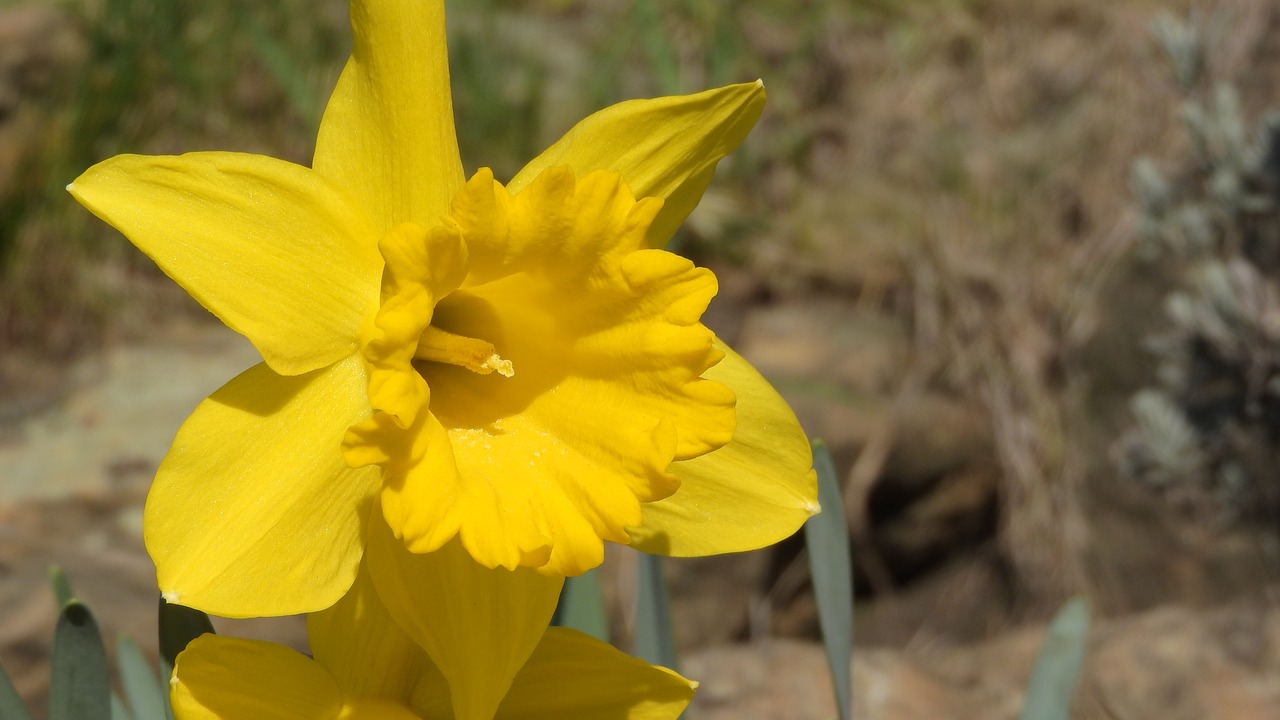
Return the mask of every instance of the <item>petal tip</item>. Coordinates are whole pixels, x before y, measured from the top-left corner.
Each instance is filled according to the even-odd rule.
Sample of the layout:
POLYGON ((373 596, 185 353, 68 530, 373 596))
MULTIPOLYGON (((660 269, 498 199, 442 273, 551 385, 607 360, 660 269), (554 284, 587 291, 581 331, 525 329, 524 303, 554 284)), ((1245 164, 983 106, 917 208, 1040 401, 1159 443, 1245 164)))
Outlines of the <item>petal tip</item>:
POLYGON ((166 603, 173 604, 179 604, 181 594, 176 591, 162 591, 162 597, 166 603))

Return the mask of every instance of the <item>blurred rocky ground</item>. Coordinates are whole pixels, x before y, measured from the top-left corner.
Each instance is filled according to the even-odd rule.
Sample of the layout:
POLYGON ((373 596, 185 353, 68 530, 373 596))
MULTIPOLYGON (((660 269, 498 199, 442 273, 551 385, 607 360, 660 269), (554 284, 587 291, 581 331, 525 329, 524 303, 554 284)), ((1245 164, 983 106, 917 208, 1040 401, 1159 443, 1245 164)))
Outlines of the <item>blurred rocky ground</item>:
MULTIPOLYGON (((140 510, 148 482, 177 425, 205 394, 257 360, 254 350, 238 336, 213 324, 171 327, 147 344, 116 347, 74 365, 57 395, 19 414, 0 401, 0 485, 0 659, 24 697, 42 714, 47 691, 49 642, 57 612, 46 579, 49 566, 61 566, 102 623, 108 642, 124 632, 155 653, 155 574, 141 544, 140 510)), ((1040 625, 1011 626, 1002 606, 1000 579, 983 569, 981 541, 969 540, 979 549, 890 596, 859 603, 854 675, 856 717, 913 720, 1014 718, 1044 631, 1040 625)), ((1168 604, 1140 613, 1101 620, 1094 628, 1076 718, 1260 719, 1272 717, 1280 695, 1280 587, 1260 588, 1244 598, 1213 608, 1168 604)), ((759 552, 719 558, 671 561, 670 567, 683 669, 702 683, 697 700, 698 717, 818 720, 832 716, 833 706, 824 653, 814 638, 812 605, 785 601, 786 572, 776 571, 779 554, 759 552)), ((221 631, 275 640, 305 649, 302 624, 292 619, 217 623, 221 631)), ((797 347, 794 336, 770 331, 777 341, 749 340, 742 346, 761 367, 797 347)), ((803 315, 805 309, 770 306, 746 313, 749 323, 766 325, 779 314, 803 315)), ((937 501, 938 511, 963 516, 973 503, 937 501)), ((606 577, 621 584, 626 560, 615 555, 606 577)), ((831 348, 812 336, 805 346, 819 355, 831 348)))

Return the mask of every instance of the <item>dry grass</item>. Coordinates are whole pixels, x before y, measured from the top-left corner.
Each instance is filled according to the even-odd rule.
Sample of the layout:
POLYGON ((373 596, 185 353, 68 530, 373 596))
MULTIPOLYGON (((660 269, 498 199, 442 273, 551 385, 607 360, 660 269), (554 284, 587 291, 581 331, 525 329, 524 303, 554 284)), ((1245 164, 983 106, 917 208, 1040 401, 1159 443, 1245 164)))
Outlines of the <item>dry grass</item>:
MULTIPOLYGON (((1161 280, 1133 266, 1129 166, 1142 154, 1177 162, 1186 155, 1173 70, 1149 31, 1160 10, 1184 14, 1187 2, 992 1, 914 6, 890 22, 867 25, 851 19, 829 25, 819 65, 838 68, 843 80, 817 121, 826 127, 804 163, 808 175, 770 183, 784 216, 781 233, 754 256, 759 269, 792 294, 834 286, 911 324, 916 338, 917 371, 930 375, 929 385, 986 407, 1003 473, 1001 547, 1013 567, 1027 612, 1043 614, 1074 592, 1088 592, 1105 610, 1125 610, 1125 578, 1112 576, 1094 560, 1109 553, 1091 517, 1117 479, 1106 452, 1124 418, 1122 404, 1152 366, 1138 342, 1160 322, 1161 280)), ((1266 47, 1277 12, 1263 1, 1218 3, 1201 11, 1224 22, 1223 38, 1211 55, 1210 79, 1241 84, 1250 112, 1277 103, 1275 59, 1266 47)))

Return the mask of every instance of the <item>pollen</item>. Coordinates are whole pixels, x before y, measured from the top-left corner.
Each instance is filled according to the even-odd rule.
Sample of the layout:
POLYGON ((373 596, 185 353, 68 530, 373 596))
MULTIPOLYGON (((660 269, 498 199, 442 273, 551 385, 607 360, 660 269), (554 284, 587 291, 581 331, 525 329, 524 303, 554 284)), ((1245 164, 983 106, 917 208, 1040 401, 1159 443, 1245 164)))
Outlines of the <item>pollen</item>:
POLYGON ((514 373, 513 365, 511 361, 501 358, 498 354, 494 353, 483 363, 482 367, 488 368, 507 378, 513 377, 514 373))

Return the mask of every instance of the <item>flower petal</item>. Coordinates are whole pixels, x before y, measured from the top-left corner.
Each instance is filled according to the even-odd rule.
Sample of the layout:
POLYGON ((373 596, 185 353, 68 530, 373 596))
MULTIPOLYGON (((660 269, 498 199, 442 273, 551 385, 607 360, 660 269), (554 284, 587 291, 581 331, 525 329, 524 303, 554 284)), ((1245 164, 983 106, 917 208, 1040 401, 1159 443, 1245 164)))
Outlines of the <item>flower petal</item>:
POLYGON ((405 702, 380 699, 358 699, 348 702, 344 708, 339 720, 422 720, 405 702))
POLYGON ((291 649, 272 643, 206 634, 194 639, 177 658, 172 680, 170 696, 175 716, 187 720, 324 720, 337 718, 342 709, 342 697, 333 679, 318 663, 291 649))
POLYGON ((320 127, 313 167, 334 182, 352 190, 383 233, 404 221, 432 228, 447 211, 450 199, 464 181, 454 126, 445 34, 444 2, 411 0, 353 0, 350 7, 355 46, 331 98, 320 127))
POLYGON ((378 596, 363 562, 351 589, 333 607, 307 616, 307 629, 312 655, 332 676, 345 696, 351 698, 380 698, 403 701, 409 698, 423 675, 437 672, 425 653, 390 616, 378 596))
POLYGON ((363 550, 362 521, 381 478, 377 468, 350 469, 339 448, 348 426, 369 417, 361 358, 353 357, 325 369, 297 377, 281 377, 263 364, 246 371, 204 401, 184 424, 159 468, 144 510, 144 533, 147 547, 156 565, 160 589, 169 600, 228 617, 279 615, 315 611, 333 605, 352 584, 363 550))
POLYGON ((612 170, 621 174, 636 197, 659 197, 666 202, 647 233, 650 247, 662 247, 698 203, 711 180, 717 163, 743 141, 763 110, 765 95, 763 84, 757 81, 714 89, 691 95, 622 102, 588 116, 521 170, 506 186, 513 193, 521 190, 545 170, 556 165, 571 165, 580 177, 595 170, 612 170))
POLYGON ((573 718, 577 720, 675 720, 693 698, 695 684, 671 671, 628 656, 608 645, 580 632, 563 628, 549 628, 526 665, 517 676, 499 709, 495 720, 527 720, 531 718, 573 718))
POLYGON ((733 350, 716 341, 727 356, 705 375, 729 387, 737 394, 737 426, 731 443, 707 455, 673 464, 670 471, 680 478, 681 486, 672 497, 644 506, 641 526, 630 529, 631 545, 650 553, 687 557, 743 551, 763 547, 790 536, 812 515, 818 512, 816 481, 809 441, 787 404, 758 372, 733 350))
POLYGON ((482 171, 459 193, 451 219, 459 226, 469 249, 470 273, 462 288, 439 301, 431 322, 442 330, 486 340, 515 370, 511 377, 481 375, 448 363, 429 362, 417 366, 431 388, 431 412, 448 432, 449 450, 433 438, 416 454, 400 450, 389 456, 432 459, 429 467, 387 465, 389 478, 404 477, 407 513, 393 515, 383 494, 388 520, 415 553, 438 547, 440 529, 458 527, 464 546, 483 566, 540 566, 547 574, 576 575, 602 562, 604 541, 628 542, 627 527, 641 523, 641 504, 669 496, 677 487, 667 470, 672 461, 707 453, 731 440, 734 420, 732 391, 700 376, 722 356, 699 318, 717 288, 714 275, 671 253, 644 248, 644 232, 658 203, 634 200, 617 174, 601 171, 577 179, 569 168, 552 168, 514 198, 482 171), (550 546, 550 557, 534 552, 550 546))
POLYGON ((517 673, 537 645, 554 611, 564 579, 546 577, 526 568, 490 570, 477 564, 456 540, 433 553, 410 554, 383 522, 371 522, 367 561, 372 579, 387 610, 427 653, 449 682, 453 706, 457 720, 489 720, 517 673))
POLYGON ((263 156, 209 151, 178 156, 120 155, 93 166, 68 187, 72 195, 93 213, 122 232, 206 308, 252 342, 275 372, 292 376, 321 368, 357 351, 359 333, 377 311, 382 260, 377 251, 378 234, 355 200, 309 169, 263 156))

